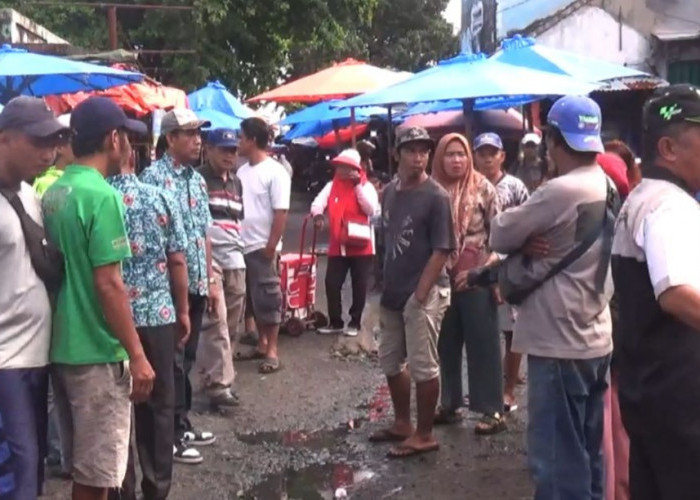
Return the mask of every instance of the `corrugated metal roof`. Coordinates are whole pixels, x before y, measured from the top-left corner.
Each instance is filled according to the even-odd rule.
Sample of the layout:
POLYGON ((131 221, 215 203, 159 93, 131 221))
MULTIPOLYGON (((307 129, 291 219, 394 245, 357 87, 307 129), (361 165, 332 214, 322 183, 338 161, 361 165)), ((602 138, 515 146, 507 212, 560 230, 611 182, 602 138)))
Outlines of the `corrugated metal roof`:
POLYGON ((606 86, 596 91, 599 92, 610 92, 617 91, 640 90, 653 90, 660 87, 667 86, 669 82, 657 77, 649 77, 647 78, 626 78, 609 80, 605 82, 606 86))
POLYGON ((693 21, 687 21, 679 18, 666 16, 659 14, 656 18, 655 26, 652 30, 652 34, 658 39, 665 42, 672 41, 694 40, 700 38, 700 24, 693 21))

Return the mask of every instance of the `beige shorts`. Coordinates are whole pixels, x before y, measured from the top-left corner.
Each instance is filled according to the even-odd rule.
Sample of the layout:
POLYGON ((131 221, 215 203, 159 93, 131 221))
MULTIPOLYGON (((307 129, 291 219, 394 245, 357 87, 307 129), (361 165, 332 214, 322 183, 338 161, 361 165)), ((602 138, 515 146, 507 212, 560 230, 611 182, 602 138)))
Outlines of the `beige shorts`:
POLYGON ((408 363, 412 379, 417 382, 425 382, 439 377, 440 369, 437 345, 441 322, 450 303, 450 289, 433 287, 424 306, 417 302, 413 294, 409 299, 403 311, 394 311, 381 307, 380 312, 380 329, 378 350, 380 365, 385 375, 390 377, 401 373, 408 363))
POLYGON ((93 365, 53 365, 52 371, 56 404, 60 406, 60 426, 64 447, 71 454, 65 462, 72 463, 73 480, 78 484, 99 488, 114 488, 121 487, 127 468, 131 421, 131 376, 127 361, 118 363, 93 365))

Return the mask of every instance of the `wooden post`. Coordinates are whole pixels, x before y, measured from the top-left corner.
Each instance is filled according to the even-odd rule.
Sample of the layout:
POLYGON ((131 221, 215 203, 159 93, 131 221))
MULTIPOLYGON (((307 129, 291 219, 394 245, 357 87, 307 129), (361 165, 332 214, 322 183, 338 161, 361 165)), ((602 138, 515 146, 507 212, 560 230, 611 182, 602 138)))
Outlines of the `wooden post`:
POLYGON ((464 99, 462 103, 463 105, 463 114, 465 125, 465 135, 470 142, 471 143, 473 139, 474 129, 474 124, 473 122, 475 118, 474 113, 474 99, 464 99))
POLYGON ((110 50, 118 50, 117 18, 117 6, 107 6, 107 12, 108 28, 109 38, 110 50))
POLYGON ((355 128, 356 117, 355 114, 355 109, 356 108, 352 107, 350 108, 351 112, 351 129, 352 147, 356 149, 357 142, 355 128))
POLYGON ((387 127, 387 150, 388 160, 387 167, 388 173, 391 179, 393 172, 393 143, 392 139, 393 125, 392 107, 390 104, 388 107, 388 112, 387 116, 388 120, 387 127))

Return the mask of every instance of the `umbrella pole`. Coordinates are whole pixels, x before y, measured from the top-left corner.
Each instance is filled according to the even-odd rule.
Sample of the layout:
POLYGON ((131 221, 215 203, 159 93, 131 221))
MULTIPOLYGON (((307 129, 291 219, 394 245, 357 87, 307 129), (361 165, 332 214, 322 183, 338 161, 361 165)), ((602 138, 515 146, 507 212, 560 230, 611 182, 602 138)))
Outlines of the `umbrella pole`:
POLYGON ((333 126, 336 143, 336 147, 338 150, 341 146, 341 140, 338 123, 336 119, 332 121, 333 126))
POLYGON ((393 171, 392 162, 393 159, 392 154, 393 149, 392 140, 392 131, 393 125, 392 106, 389 104, 387 118, 388 116, 387 131, 387 152, 388 160, 387 167, 388 173, 391 179, 393 171))
POLYGON ((351 127, 352 147, 356 149, 356 142, 357 144, 355 129, 355 120, 356 122, 355 108, 351 106, 351 127))
POLYGON ((473 125, 474 115, 474 99, 465 99, 462 101, 463 109, 463 114, 465 126, 465 134, 471 143, 473 139, 473 135, 474 129, 473 125))

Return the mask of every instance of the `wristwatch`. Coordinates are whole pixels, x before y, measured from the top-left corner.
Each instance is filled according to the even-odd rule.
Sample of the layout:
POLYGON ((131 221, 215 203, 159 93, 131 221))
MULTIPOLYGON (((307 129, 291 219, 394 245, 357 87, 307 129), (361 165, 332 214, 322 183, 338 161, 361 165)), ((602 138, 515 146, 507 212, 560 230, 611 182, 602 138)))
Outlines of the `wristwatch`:
POLYGON ((208 284, 211 285, 215 285, 217 282, 216 278, 209 278, 208 280, 208 284))

